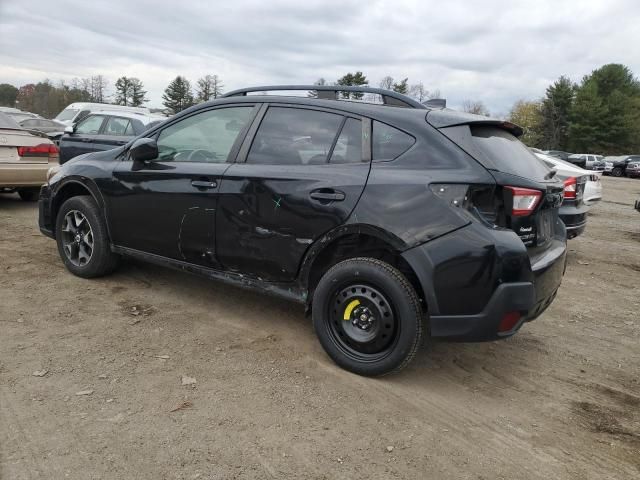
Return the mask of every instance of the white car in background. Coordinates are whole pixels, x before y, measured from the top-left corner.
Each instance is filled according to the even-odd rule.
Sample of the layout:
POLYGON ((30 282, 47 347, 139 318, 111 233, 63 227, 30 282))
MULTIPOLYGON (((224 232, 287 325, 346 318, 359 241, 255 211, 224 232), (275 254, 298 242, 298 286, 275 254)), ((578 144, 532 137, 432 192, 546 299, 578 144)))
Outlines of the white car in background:
POLYGON ((602 185, 601 178, 604 172, 600 171, 594 171, 583 169, 569 162, 564 161, 558 158, 538 152, 534 148, 533 153, 548 166, 557 172, 557 176, 563 180, 572 177, 579 177, 586 176, 587 180, 584 191, 583 198, 583 203, 588 206, 592 206, 602 199, 602 185))

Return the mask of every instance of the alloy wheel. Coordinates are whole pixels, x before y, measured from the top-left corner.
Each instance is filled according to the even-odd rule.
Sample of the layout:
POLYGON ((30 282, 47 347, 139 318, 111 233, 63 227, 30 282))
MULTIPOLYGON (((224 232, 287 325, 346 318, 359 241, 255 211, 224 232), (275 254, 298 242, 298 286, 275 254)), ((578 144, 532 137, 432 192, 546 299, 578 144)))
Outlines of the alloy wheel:
POLYGON ((65 215, 62 230, 62 242, 64 251, 68 259, 73 265, 82 267, 86 265, 91 259, 93 252, 94 240, 92 228, 88 220, 84 214, 77 210, 71 210, 65 215))

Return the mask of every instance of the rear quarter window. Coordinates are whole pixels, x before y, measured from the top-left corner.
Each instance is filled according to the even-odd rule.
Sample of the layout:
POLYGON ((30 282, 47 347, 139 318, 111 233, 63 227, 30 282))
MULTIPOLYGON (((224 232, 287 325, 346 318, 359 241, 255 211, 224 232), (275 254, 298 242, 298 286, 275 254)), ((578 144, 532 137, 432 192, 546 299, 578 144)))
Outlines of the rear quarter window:
POLYGON ((386 161, 393 160, 401 155, 409 149, 415 142, 414 137, 405 133, 398 129, 377 121, 373 121, 372 132, 372 161, 386 161))

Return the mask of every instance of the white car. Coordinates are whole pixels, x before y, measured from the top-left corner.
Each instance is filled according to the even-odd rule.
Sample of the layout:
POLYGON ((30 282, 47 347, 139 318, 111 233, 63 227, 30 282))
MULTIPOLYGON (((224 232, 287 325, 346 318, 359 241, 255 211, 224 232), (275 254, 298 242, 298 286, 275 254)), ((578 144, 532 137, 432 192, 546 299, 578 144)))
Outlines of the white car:
POLYGON ((77 102, 69 105, 55 117, 55 120, 69 126, 77 123, 91 113, 95 113, 107 111, 111 112, 115 111, 133 113, 144 115, 151 115, 150 110, 146 107, 138 107, 126 106, 98 103, 77 102))
POLYGON ((600 171, 592 171, 580 168, 573 164, 562 160, 555 157, 534 151, 533 153, 541 160, 551 168, 555 169, 558 177, 564 180, 571 177, 577 177, 586 176, 587 180, 583 196, 583 203, 589 207, 602 199, 602 185, 601 178, 604 172, 600 171))

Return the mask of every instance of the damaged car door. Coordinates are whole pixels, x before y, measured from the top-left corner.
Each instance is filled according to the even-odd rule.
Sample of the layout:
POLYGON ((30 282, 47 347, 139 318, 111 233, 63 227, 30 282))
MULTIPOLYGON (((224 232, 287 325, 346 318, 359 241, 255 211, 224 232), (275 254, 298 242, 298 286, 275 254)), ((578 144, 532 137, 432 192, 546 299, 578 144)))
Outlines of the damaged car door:
POLYGON ((214 109, 199 112, 168 125, 152 136, 157 141, 158 157, 150 161, 140 162, 127 157, 114 168, 113 175, 116 182, 108 200, 110 209, 115 214, 109 215, 112 242, 119 246, 213 268, 218 266, 215 249, 215 220, 220 182, 225 171, 233 160, 256 110, 254 105, 243 104, 242 106, 227 105, 214 109))
POLYGON ((284 106, 265 106, 248 135, 241 149, 237 160, 225 173, 222 181, 216 225, 218 258, 225 269, 270 281, 290 281, 295 278, 302 258, 311 244, 325 233, 344 223, 357 203, 366 183, 370 167, 369 129, 371 124, 365 119, 348 116, 330 110, 284 106))

